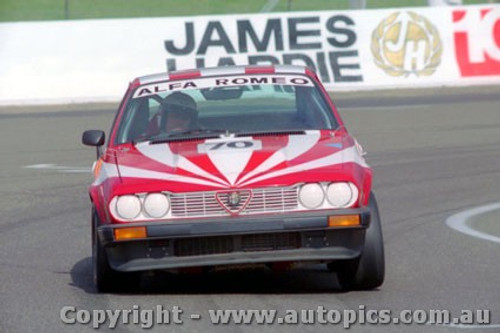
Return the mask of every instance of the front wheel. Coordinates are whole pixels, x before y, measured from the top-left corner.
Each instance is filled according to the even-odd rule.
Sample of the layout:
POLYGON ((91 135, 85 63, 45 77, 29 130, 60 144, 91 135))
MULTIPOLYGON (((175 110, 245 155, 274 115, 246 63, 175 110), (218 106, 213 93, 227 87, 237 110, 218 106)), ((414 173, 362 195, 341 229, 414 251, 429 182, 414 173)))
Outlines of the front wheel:
POLYGON ((111 292, 129 291, 138 288, 140 281, 140 274, 136 272, 130 273, 124 273, 113 270, 109 264, 106 251, 97 234, 97 228, 100 224, 98 215, 93 207, 92 214, 92 258, 93 278, 94 284, 98 292, 104 293, 111 292))
POLYGON ((385 273, 385 265, 384 248, 382 231, 378 207, 374 194, 371 192, 369 204, 371 218, 369 227, 366 229, 364 249, 360 257, 353 260, 344 261, 336 263, 329 264, 329 268, 336 267, 338 281, 342 289, 353 290, 360 290, 373 289, 383 284, 385 273))

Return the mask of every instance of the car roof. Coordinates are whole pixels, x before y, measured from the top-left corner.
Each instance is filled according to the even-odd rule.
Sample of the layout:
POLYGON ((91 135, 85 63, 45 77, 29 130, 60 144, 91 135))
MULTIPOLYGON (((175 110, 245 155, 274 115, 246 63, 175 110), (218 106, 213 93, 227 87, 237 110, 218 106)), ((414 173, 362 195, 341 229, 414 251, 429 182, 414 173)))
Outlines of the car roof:
POLYGON ((176 80, 189 79, 201 77, 232 75, 266 74, 300 74, 313 75, 314 72, 307 67, 295 65, 274 65, 270 66, 249 65, 245 66, 226 66, 176 71, 159 73, 155 74, 138 77, 133 81, 134 85, 139 85, 162 81, 176 80))

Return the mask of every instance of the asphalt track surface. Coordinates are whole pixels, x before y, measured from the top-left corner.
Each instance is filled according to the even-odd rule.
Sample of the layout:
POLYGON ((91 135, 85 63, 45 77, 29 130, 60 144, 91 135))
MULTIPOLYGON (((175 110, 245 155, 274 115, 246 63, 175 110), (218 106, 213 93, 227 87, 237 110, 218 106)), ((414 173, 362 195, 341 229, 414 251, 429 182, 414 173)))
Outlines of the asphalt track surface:
MULTIPOLYGON (((207 309, 317 309, 319 305, 327 309, 388 309, 392 311, 446 309, 457 315, 463 309, 490 309, 493 327, 483 329, 422 325, 355 325, 350 332, 500 332, 500 267, 499 262, 500 244, 468 236, 451 229, 444 223, 448 216, 470 208, 500 201, 500 87, 470 89, 389 95, 372 94, 340 96, 338 102, 346 124, 368 153, 367 161, 374 169, 374 190, 379 201, 385 241, 387 271, 385 283, 378 290, 345 292, 338 289, 335 276, 320 266, 281 273, 258 270, 197 275, 144 277, 140 291, 133 294, 96 294, 91 279, 90 208, 86 190, 92 178, 88 171, 95 156, 94 150, 80 145, 81 131, 92 128, 109 129, 114 112, 113 107, 102 110, 85 106, 74 107, 68 112, 58 112, 62 107, 48 107, 34 109, 2 108, 0 114, 0 332, 44 332, 93 331, 89 325, 65 326, 60 319, 60 309, 68 305, 81 309, 133 309, 134 305, 150 310, 161 304, 167 309, 178 306, 184 311, 182 325, 155 326, 152 331, 167 332, 237 332, 268 331, 304 332, 341 332, 341 327, 333 325, 212 325, 208 317, 207 309), (201 320, 190 320, 189 314, 201 314, 201 320)), ((118 332, 140 331, 139 325, 119 325, 118 332)), ((498 235, 500 227, 493 224, 487 228, 498 235)))

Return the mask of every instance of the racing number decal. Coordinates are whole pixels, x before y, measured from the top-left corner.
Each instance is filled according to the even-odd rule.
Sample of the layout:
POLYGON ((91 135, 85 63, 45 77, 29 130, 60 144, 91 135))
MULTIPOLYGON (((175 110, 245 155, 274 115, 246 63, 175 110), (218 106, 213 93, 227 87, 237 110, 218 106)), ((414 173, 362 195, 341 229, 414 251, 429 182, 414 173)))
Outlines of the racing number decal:
MULTIPOLYGON (((240 149, 249 148, 254 146, 254 143, 251 141, 235 141, 231 142, 221 142, 213 144, 212 143, 213 146, 207 149, 210 150, 216 150, 220 149, 224 147, 236 149, 240 149)), ((208 145, 210 144, 205 144, 208 145)))
POLYGON ((216 152, 226 150, 237 150, 239 151, 252 150, 250 151, 259 150, 262 148, 262 142, 258 140, 244 140, 218 141, 207 140, 205 143, 198 145, 198 152, 201 153, 216 152))

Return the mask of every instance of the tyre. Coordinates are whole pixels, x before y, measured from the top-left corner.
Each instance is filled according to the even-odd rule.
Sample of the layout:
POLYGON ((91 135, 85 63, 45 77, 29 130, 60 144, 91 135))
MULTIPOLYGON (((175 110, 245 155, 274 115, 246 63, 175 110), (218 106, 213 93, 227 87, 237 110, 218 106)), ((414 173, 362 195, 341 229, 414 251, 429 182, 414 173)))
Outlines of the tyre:
POLYGON ((120 272, 113 270, 109 264, 105 248, 102 245, 97 233, 97 226, 100 226, 99 218, 94 207, 92 210, 92 258, 93 278, 94 284, 98 292, 102 293, 132 291, 138 289, 140 282, 140 275, 138 272, 126 273, 120 272))
POLYGON ((362 254, 357 259, 345 261, 330 264, 329 268, 336 267, 338 281, 342 289, 351 290, 364 290, 376 288, 383 284, 385 273, 385 263, 383 237, 379 213, 377 203, 374 195, 372 192, 370 196, 369 206, 371 214, 370 224, 366 231, 364 248, 362 254))

